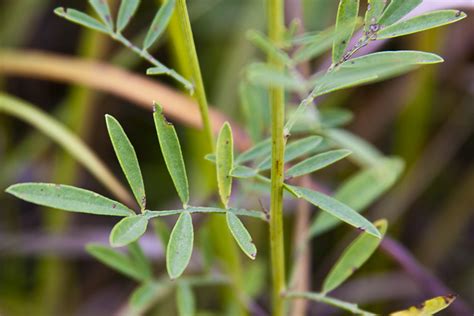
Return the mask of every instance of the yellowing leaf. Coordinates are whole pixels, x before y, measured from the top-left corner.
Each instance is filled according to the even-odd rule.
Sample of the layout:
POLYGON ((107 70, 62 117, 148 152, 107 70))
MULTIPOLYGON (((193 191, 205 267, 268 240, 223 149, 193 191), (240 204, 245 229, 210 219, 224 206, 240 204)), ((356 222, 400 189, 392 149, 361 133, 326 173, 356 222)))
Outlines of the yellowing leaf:
POLYGON ((446 308, 457 298, 451 294, 446 296, 439 296, 431 299, 424 302, 418 306, 413 306, 405 310, 396 312, 390 314, 390 316, 428 316, 433 315, 446 308))

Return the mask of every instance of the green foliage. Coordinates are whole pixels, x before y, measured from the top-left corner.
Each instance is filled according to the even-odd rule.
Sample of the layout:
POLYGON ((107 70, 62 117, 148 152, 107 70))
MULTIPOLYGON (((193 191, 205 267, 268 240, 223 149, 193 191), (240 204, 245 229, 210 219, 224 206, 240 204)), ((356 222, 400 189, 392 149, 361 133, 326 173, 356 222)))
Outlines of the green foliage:
POLYGON ((142 176, 136 153, 131 143, 120 124, 116 119, 109 115, 106 115, 106 122, 109 135, 119 162, 133 192, 138 204, 142 210, 146 208, 146 198, 144 185, 142 176))
POLYGON ((227 209, 232 187, 232 178, 230 174, 233 167, 233 140, 232 131, 230 125, 226 122, 222 127, 219 134, 217 141, 216 152, 216 166, 217 180, 220 198, 223 204, 227 209))
POLYGON ((392 24, 396 22, 406 15, 422 3, 422 0, 392 0, 385 10, 378 22, 380 25, 387 26, 392 24))
POLYGON ((196 314, 195 298, 191 287, 188 282, 184 281, 178 283, 176 293, 176 298, 177 308, 180 316, 192 316, 196 314))
MULTIPOLYGON (((324 281, 322 290, 324 294, 335 289, 347 279, 359 268, 366 262, 375 251, 382 240, 366 233, 363 233, 351 243, 340 257, 327 276, 324 281)), ((383 236, 387 229, 387 220, 381 220, 374 223, 374 224, 379 230, 381 235, 383 236)))
POLYGON ((110 30, 105 27, 101 22, 94 18, 84 13, 74 9, 65 9, 60 7, 54 10, 57 15, 62 17, 70 21, 86 27, 107 34, 110 30))
POLYGON ((113 31, 114 27, 114 25, 110 11, 110 9, 106 0, 89 0, 89 2, 99 16, 102 21, 106 26, 109 31, 113 31))
POLYGON ((241 221, 234 213, 228 212, 226 216, 228 228, 229 228, 234 238, 237 242, 242 250, 250 259, 254 260, 256 256, 257 252, 256 246, 253 242, 250 234, 247 230, 244 225, 241 221))
POLYGON ((184 211, 179 217, 171 233, 166 252, 166 264, 168 273, 171 279, 176 279, 183 273, 190 261, 193 248, 194 232, 191 215, 188 211, 184 211))
POLYGON ((129 244, 135 241, 141 237, 145 233, 147 226, 148 222, 148 218, 143 215, 137 215, 133 216, 127 217, 117 223, 113 228, 110 235, 110 244, 114 247, 121 247, 129 244))
POLYGON ((118 32, 122 32, 126 27, 136 12, 140 3, 140 0, 122 0, 120 6, 117 19, 117 30, 118 32))
POLYGON ((158 11, 155 16, 146 36, 143 45, 143 47, 145 50, 152 46, 155 41, 160 37, 166 28, 170 20, 174 10, 176 1, 174 0, 167 0, 158 11))
POLYGON ((165 162, 174 184, 180 198, 184 206, 186 206, 189 200, 189 186, 180 144, 174 126, 166 120, 162 112, 161 106, 158 106, 154 112, 153 116, 160 146, 165 162))
POLYGON ((344 53, 348 45, 356 26, 358 13, 359 9, 359 0, 341 0, 339 4, 336 21, 336 32, 338 32, 342 27, 347 29, 342 37, 335 40, 333 45, 332 58, 334 64, 339 62, 344 56, 344 53), (346 25, 350 25, 349 29, 346 25))
POLYGON ((134 212, 121 203, 107 198, 91 191, 86 190, 66 185, 43 183, 22 183, 13 185, 7 188, 6 192, 26 201, 40 205, 72 212, 86 213, 98 215, 121 216, 132 216, 134 212))
POLYGON ((346 157, 352 153, 347 150, 333 150, 316 155, 312 157, 308 158, 297 164, 296 164, 287 170, 286 175, 287 178, 291 178, 300 176, 311 173, 324 168, 346 157))

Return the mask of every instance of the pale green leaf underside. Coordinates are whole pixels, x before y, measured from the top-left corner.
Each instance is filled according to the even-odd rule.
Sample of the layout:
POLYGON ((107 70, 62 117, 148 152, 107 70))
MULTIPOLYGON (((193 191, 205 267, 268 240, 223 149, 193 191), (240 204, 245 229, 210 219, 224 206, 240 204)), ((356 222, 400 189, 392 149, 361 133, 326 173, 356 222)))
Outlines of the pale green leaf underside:
POLYGON ((13 185, 7 188, 6 192, 26 201, 40 205, 67 211, 99 215, 122 216, 129 216, 134 214, 134 212, 121 203, 102 196, 94 192, 71 186, 47 183, 23 183, 13 185))
POLYGON ((189 198, 189 188, 187 176, 179 140, 174 127, 171 123, 167 122, 162 112, 162 107, 157 105, 157 108, 153 115, 161 150, 168 170, 183 205, 187 205, 189 198))
POLYGON ((89 2, 101 19, 107 26, 107 28, 111 31, 113 31, 114 25, 111 15, 109 6, 108 5, 107 0, 89 0, 89 2))
POLYGON ((285 174, 287 178, 291 178, 300 176, 311 173, 324 168, 346 157, 351 154, 351 151, 342 149, 340 150, 335 150, 322 153, 306 159, 288 169, 285 174))
POLYGON ((126 177, 138 204, 144 210, 146 206, 146 200, 144 184, 137 156, 134 148, 119 122, 113 117, 109 115, 106 115, 106 122, 109 135, 115 152, 121 167, 126 177))
POLYGON ((103 33, 110 33, 106 26, 96 19, 80 11, 73 9, 66 9, 59 7, 54 10, 54 13, 72 22, 103 33))
POLYGON ((176 293, 176 299, 178 314, 181 316, 194 316, 196 312, 196 304, 194 294, 190 285, 188 282, 179 282, 177 286, 176 293))
POLYGON ((127 245, 137 240, 145 233, 148 223, 148 218, 143 215, 137 215, 133 216, 127 217, 118 222, 113 228, 110 234, 109 239, 111 246, 115 247, 119 247, 127 245))
POLYGON ((313 191, 307 188, 287 185, 285 185, 285 188, 297 197, 301 198, 318 207, 322 210, 344 222, 368 233, 378 238, 381 237, 380 233, 372 223, 348 206, 338 201, 333 198, 319 192, 313 191))
POLYGON ((166 28, 170 20, 172 15, 175 8, 175 0, 166 0, 157 12, 144 40, 143 49, 148 49, 162 34, 166 28))
POLYGON ((86 247, 86 251, 98 260, 109 267, 135 280, 140 281, 145 280, 148 276, 148 275, 136 267, 133 263, 129 257, 122 253, 103 245, 95 244, 88 244, 86 247))
POLYGON ((283 87, 289 91, 303 92, 306 88, 306 83, 298 78, 287 71, 278 69, 268 64, 262 63, 253 63, 247 67, 246 75, 248 80, 253 84, 268 87, 283 87))
POLYGON ((235 160, 236 163, 240 164, 255 160, 256 159, 260 158, 265 157, 271 153, 271 139, 265 139, 244 152, 238 156, 235 160))
POLYGON ((147 276, 147 279, 151 279, 153 275, 152 264, 149 259, 145 254, 142 248, 138 242, 139 241, 131 243, 130 243, 127 248, 128 248, 128 252, 131 259, 133 263, 137 268, 139 270, 145 275, 147 276))
POLYGON ((152 211, 148 210, 143 214, 149 218, 149 219, 157 217, 170 216, 180 214, 186 211, 190 213, 212 213, 225 214, 230 212, 238 216, 243 216, 255 218, 260 219, 266 221, 268 220, 263 212, 259 211, 243 209, 231 208, 223 209, 225 208, 207 207, 196 207, 190 206, 185 209, 175 210, 170 210, 152 211))
POLYGON ((166 257, 166 264, 168 273, 171 279, 176 279, 183 273, 189 263, 192 254, 194 234, 192 220, 190 213, 184 210, 178 219, 171 233, 167 248, 166 257))
MULTIPOLYGON (((318 147, 322 140, 322 137, 318 136, 310 136, 305 138, 297 140, 289 144, 285 149, 285 163, 290 162, 300 157, 305 155, 318 147)), ((257 166, 258 170, 262 171, 267 170, 271 168, 271 157, 269 156, 257 166)))
POLYGON ((406 20, 393 24, 384 28, 377 32, 377 39, 384 39, 407 35, 453 23, 465 18, 466 14, 457 10, 442 10, 440 11, 434 11, 406 20))
POLYGON ((117 31, 119 32, 123 31, 130 21, 131 19, 134 15, 140 3, 140 0, 121 0, 121 2, 118 14, 117 23, 117 31))
POLYGON ((258 173, 258 171, 256 170, 245 166, 237 165, 231 171, 231 176, 237 178, 251 178, 257 175, 258 173))
POLYGON ((402 18, 414 9, 420 4, 421 4, 423 0, 391 0, 390 3, 384 11, 381 17, 378 22, 381 26, 388 26, 396 22, 402 18))
POLYGON ((230 126, 228 122, 225 122, 221 129, 217 139, 216 152, 216 166, 218 189, 221 200, 225 207, 227 208, 229 199, 231 194, 232 186, 232 180, 231 171, 233 167, 233 140, 232 131, 230 126))
MULTIPOLYGON (((325 279, 323 283, 322 291, 325 293, 332 291, 340 285, 346 280, 370 258, 382 240, 366 233, 362 233, 349 245, 335 264, 325 279)), ((374 223, 374 224, 379 230, 382 236, 385 235, 387 228, 387 220, 380 220, 374 223)))
POLYGON ((346 49, 351 39, 357 23, 357 19, 359 8, 359 0, 340 0, 337 14, 336 23, 336 32, 340 32, 341 28, 345 29, 343 36, 334 40, 332 55, 332 59, 334 64, 340 61, 343 57, 346 49), (347 27, 348 24, 351 27, 347 27))
POLYGON ((145 312, 147 308, 152 305, 157 303, 157 298, 163 298, 170 292, 171 286, 154 281, 149 281, 144 283, 134 290, 130 297, 129 302, 131 309, 139 315, 145 312))
POLYGON ((403 74, 413 69, 418 65, 439 63, 444 60, 437 55, 430 53, 415 51, 388 51, 386 52, 379 52, 348 60, 329 72, 314 81, 315 87, 311 94, 314 97, 322 95, 338 90, 378 81, 403 74))
POLYGON ((256 258, 257 250, 255 245, 252 240, 252 238, 250 234, 247 230, 242 222, 237 216, 230 212, 229 211, 226 215, 227 224, 234 238, 242 250, 249 258, 253 260, 256 258))
POLYGON ((369 30, 371 25, 377 23, 382 14, 386 4, 386 0, 368 0, 368 4, 367 9, 364 20, 365 26, 365 31, 369 30))
MULTIPOLYGON (((339 201, 349 206, 356 211, 360 212, 370 205, 392 186, 402 173, 404 165, 402 160, 398 158, 385 158, 379 160, 379 162, 371 167, 361 170, 344 182, 338 190, 334 193, 333 197, 339 201)), ((309 232, 309 236, 317 236, 331 229, 340 223, 338 220, 329 214, 321 213, 316 218, 310 227, 309 232)))
POLYGON ((262 50, 266 55, 271 56, 275 59, 278 60, 284 64, 288 65, 292 64, 292 61, 288 55, 288 54, 283 51, 273 44, 265 35, 257 31, 251 30, 246 33, 247 39, 255 46, 262 50))

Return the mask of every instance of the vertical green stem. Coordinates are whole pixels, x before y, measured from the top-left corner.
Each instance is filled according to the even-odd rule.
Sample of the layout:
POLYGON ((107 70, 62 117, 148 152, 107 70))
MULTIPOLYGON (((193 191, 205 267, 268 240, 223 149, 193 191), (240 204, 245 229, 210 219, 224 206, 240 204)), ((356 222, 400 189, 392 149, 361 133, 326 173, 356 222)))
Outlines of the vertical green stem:
MULTIPOLYGON (((271 261, 273 288, 272 296, 273 300, 273 315, 279 316, 284 314, 284 301, 282 295, 285 289, 285 264, 284 247, 283 224, 283 192, 284 170, 284 154, 285 146, 284 123, 285 97, 283 87, 274 87, 270 89, 270 97, 272 116, 272 158, 271 181, 271 206, 270 235, 271 261)), ((284 32, 285 28, 284 23, 284 0, 267 0, 268 7, 267 8, 269 38, 276 44, 280 43, 283 39, 284 32)), ((268 62, 277 69, 283 70, 284 66, 281 62, 270 55, 268 58, 268 62)))
POLYGON ((184 46, 186 47, 187 56, 190 72, 192 77, 191 80, 195 87, 196 98, 199 106, 204 129, 210 148, 214 152, 214 141, 212 128, 208 112, 208 104, 205 91, 198 59, 194 42, 193 35, 186 5, 186 0, 177 0, 176 11, 180 24, 180 30, 183 37, 184 46))

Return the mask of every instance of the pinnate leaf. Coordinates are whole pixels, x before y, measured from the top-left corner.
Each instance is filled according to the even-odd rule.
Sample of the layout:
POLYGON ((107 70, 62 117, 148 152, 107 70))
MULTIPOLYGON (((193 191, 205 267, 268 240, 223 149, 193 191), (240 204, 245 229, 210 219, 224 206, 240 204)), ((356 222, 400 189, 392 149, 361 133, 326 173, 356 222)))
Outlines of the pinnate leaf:
POLYGON ((225 207, 227 208, 229 199, 231 194, 232 186, 232 180, 231 171, 233 167, 233 140, 232 131, 229 123, 225 122, 221 129, 217 139, 216 154, 216 162, 217 180, 220 198, 225 207))
POLYGON ((410 34, 453 23, 465 18, 466 14, 463 12, 456 10, 441 10, 437 11, 429 12, 419 16, 393 24, 384 28, 377 32, 377 39, 383 39, 396 37, 410 34))
POLYGON ((322 210, 344 222, 370 234, 378 238, 381 238, 381 234, 372 223, 348 206, 338 201, 333 198, 319 192, 302 187, 292 186, 284 184, 286 189, 298 198, 301 198, 318 207, 322 210))
POLYGON ((346 29, 345 34, 339 38, 335 39, 333 46, 332 59, 334 64, 338 63, 343 57, 346 49, 351 39, 357 23, 357 19, 359 8, 359 0, 340 0, 337 14, 336 23, 336 34, 342 28, 346 29), (347 25, 351 25, 348 29, 347 25))
POLYGON ((286 173, 286 177, 289 178, 296 177, 311 173, 326 167, 346 157, 352 153, 348 150, 334 150, 319 154, 304 160, 288 169, 286 173))
POLYGON ((168 273, 171 279, 176 279, 184 272, 191 258, 193 246, 194 232, 192 222, 192 218, 189 212, 184 211, 179 217, 171 233, 167 247, 166 258, 166 264, 168 273))
POLYGON ((175 0, 166 0, 157 12, 144 40, 143 49, 148 49, 162 34, 166 28, 170 20, 175 8, 175 0))
POLYGON ((396 22, 402 18, 422 3, 423 0, 391 0, 390 3, 384 11, 381 17, 378 22, 381 26, 388 26, 396 22))
POLYGON ((140 281, 146 280, 149 276, 137 267, 128 256, 116 250, 106 246, 98 244, 88 244, 86 247, 86 251, 98 260, 113 269, 135 280, 140 281))
POLYGON ((249 258, 253 260, 256 258, 257 250, 255 245, 252 240, 252 238, 250 234, 247 230, 242 222, 237 216, 230 212, 226 214, 227 225, 233 236, 242 250, 249 258))
POLYGON ((101 19, 106 25, 109 31, 113 31, 114 24, 112 18, 107 0, 89 0, 89 2, 101 19))
POLYGON ((146 205, 146 198, 144 184, 136 153, 134 148, 119 122, 113 117, 109 115, 106 115, 106 122, 109 135, 115 152, 122 169, 127 179, 137 201, 141 208, 141 209, 145 209, 146 205))
POLYGON ((118 14, 117 23, 117 31, 119 32, 123 31, 130 21, 131 19, 134 15, 140 3, 140 0, 121 0, 121 2, 118 14))
POLYGON ((153 115, 161 150, 168 170, 182 203, 186 206, 189 200, 189 187, 183 158, 180 144, 174 126, 166 120, 163 114, 161 106, 158 105, 153 115))
MULTIPOLYGON (((375 252, 381 241, 382 240, 366 233, 362 233, 349 245, 328 274, 323 283, 322 291, 325 293, 332 291, 346 280, 369 259, 371 255, 375 252)), ((383 236, 387 229, 387 220, 379 220, 373 224, 379 229, 381 235, 383 236)))
MULTIPOLYGON (((333 197, 339 201, 349 206, 355 211, 360 212, 370 205, 392 186, 402 173, 404 165, 402 160, 398 158, 385 158, 379 160, 377 164, 360 171, 345 181, 338 190, 334 193, 333 197)), ((317 236, 331 229, 340 223, 337 219, 330 215, 325 213, 321 213, 316 217, 309 230, 309 236, 317 236)))
POLYGON ((119 247, 127 245, 137 240, 145 233, 148 223, 148 218, 142 215, 136 215, 134 216, 126 217, 117 223, 113 228, 110 234, 109 239, 111 246, 115 247, 119 247))
POLYGON ((119 202, 109 199, 94 192, 71 186, 47 183, 23 183, 13 185, 7 188, 6 192, 26 201, 40 205, 67 211, 99 215, 122 216, 129 216, 134 214, 134 212, 119 202))
POLYGON ((80 11, 73 9, 66 9, 59 7, 54 10, 54 13, 70 21, 75 23, 97 31, 108 34, 109 32, 106 26, 96 19, 80 11))

